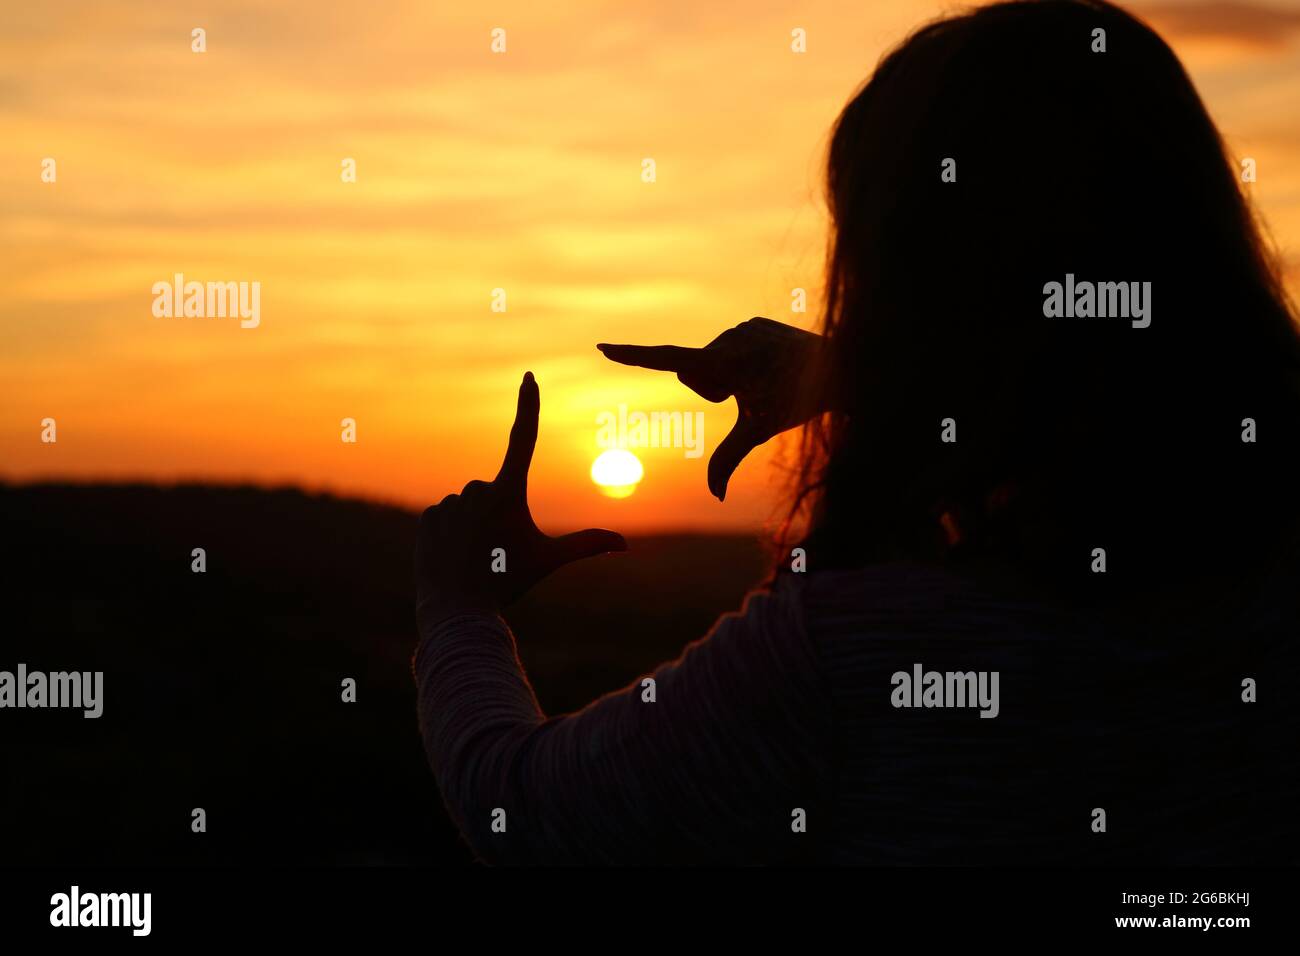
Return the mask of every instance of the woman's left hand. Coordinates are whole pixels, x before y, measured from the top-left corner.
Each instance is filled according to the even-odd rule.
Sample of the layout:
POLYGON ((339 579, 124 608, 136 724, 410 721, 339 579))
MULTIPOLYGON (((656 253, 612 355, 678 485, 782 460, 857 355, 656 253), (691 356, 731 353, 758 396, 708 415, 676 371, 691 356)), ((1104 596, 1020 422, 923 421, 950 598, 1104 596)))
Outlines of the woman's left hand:
POLYGON ((627 550, 623 536, 609 530, 589 529, 557 537, 546 536, 535 526, 527 502, 527 476, 537 438, 541 395, 531 371, 520 385, 516 417, 503 463, 493 482, 470 481, 459 495, 453 493, 425 511, 421 517, 415 554, 417 613, 422 629, 461 612, 497 612, 528 591, 533 585, 563 565, 606 552, 627 550))

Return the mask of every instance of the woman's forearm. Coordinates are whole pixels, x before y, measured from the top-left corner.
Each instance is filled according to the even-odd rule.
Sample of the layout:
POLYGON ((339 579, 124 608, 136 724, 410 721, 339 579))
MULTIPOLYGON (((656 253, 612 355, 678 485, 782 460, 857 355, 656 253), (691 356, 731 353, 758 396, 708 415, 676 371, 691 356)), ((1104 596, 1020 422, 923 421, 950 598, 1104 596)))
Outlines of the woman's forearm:
POLYGON ((497 615, 470 614, 447 619, 424 632, 415 660, 422 738, 449 812, 477 854, 487 862, 600 863, 691 861, 770 861, 807 848, 807 840, 791 845, 790 812, 818 801, 823 771, 824 712, 815 660, 790 602, 761 593, 750 598, 743 615, 726 615, 708 637, 691 645, 679 659, 574 714, 545 718, 518 660, 510 630, 497 615))

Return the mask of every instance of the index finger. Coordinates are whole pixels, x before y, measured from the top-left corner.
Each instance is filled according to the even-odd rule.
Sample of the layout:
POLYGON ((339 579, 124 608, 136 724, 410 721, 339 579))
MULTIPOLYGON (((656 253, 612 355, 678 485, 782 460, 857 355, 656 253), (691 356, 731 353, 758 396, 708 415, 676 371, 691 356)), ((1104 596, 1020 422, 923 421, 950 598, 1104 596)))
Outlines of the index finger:
POLYGON ((701 349, 668 345, 652 346, 598 343, 597 348, 608 358, 621 364, 657 370, 677 372, 687 371, 695 367, 699 360, 701 349))
POLYGON ((516 416, 510 432, 509 442, 503 462, 495 480, 522 490, 526 489, 527 476, 537 439, 540 402, 539 389, 531 371, 525 374, 519 389, 516 416))

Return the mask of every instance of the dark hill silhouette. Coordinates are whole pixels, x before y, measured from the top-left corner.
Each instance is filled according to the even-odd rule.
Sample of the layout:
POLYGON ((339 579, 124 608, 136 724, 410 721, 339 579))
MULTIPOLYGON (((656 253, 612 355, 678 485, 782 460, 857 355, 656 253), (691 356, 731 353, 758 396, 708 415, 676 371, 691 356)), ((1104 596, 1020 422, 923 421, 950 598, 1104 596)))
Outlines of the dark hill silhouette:
MULTIPOLYGON (((0 485, 0 521, 7 560, 0 670, 103 670, 104 717, 84 720, 80 712, 6 710, 0 723, 0 819, 25 821, 0 841, 0 863, 468 863, 471 857, 444 815, 417 736, 409 658, 415 642, 410 569, 417 514, 395 507, 289 489, 192 485, 0 485), (197 806, 207 810, 208 833, 192 834, 189 813, 197 806), (358 703, 340 701, 340 681, 356 678, 358 703), (206 549, 207 573, 191 572, 191 550, 206 549)), ((704 632, 719 613, 732 609, 768 566, 758 541, 746 536, 669 535, 630 539, 631 553, 563 568, 507 614, 542 704, 549 712, 574 708, 638 676, 704 632)))

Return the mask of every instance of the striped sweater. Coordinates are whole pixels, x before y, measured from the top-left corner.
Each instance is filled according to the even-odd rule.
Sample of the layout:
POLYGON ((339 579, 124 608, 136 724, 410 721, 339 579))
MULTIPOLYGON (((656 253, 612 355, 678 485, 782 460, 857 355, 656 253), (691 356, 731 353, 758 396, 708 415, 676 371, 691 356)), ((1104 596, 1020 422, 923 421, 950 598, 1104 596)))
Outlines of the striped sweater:
POLYGON ((1044 608, 999 600, 941 571, 907 565, 784 576, 652 674, 654 691, 641 679, 575 713, 549 717, 541 711, 516 654, 513 636, 500 616, 472 613, 423 624, 414 662, 421 734, 448 811, 479 858, 492 863, 604 864, 631 863, 1110 864, 1294 861, 1294 714, 1241 701, 1241 677, 1276 672, 1276 643, 1239 636, 1238 670, 1197 667, 1176 639, 1116 640, 1104 626, 1081 628, 1044 608), (974 706, 915 706, 897 674, 998 674, 998 716, 985 720, 974 706))

